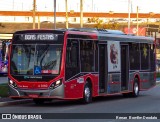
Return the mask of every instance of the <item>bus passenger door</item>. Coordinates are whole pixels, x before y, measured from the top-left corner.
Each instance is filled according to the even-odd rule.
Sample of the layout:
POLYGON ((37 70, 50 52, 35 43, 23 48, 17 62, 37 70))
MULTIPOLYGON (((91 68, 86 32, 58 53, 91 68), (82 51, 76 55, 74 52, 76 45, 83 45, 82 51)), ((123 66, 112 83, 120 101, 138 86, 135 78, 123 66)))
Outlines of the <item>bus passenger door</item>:
POLYGON ((128 86, 129 72, 129 62, 128 64, 129 60, 128 57, 129 59, 129 53, 128 55, 129 50, 128 49, 128 45, 121 45, 121 91, 128 90, 128 86))
POLYGON ((103 93, 108 90, 106 90, 107 86, 106 87, 107 84, 107 68, 108 70, 107 65, 107 59, 106 61, 107 57, 107 45, 101 44, 99 46, 99 93, 103 93))

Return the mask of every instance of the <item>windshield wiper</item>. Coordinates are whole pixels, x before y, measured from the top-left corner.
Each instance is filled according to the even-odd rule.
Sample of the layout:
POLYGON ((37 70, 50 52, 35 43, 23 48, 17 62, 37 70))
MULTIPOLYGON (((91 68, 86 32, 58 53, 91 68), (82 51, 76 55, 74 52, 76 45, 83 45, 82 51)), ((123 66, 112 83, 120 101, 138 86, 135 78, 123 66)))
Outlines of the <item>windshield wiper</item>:
POLYGON ((42 69, 48 69, 46 70, 51 69, 52 69, 56 66, 57 62, 57 60, 53 60, 55 61, 51 61, 45 64, 42 69))

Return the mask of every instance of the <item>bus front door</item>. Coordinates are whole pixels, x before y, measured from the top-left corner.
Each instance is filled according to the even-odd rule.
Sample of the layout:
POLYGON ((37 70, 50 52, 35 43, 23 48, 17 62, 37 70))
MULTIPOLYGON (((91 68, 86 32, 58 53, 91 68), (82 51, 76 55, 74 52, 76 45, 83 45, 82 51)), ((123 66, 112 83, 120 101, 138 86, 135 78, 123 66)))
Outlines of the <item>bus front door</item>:
POLYGON ((129 53, 128 49, 128 45, 122 45, 121 48, 121 91, 123 91, 128 90, 128 86, 129 72, 129 62, 128 64, 129 60, 128 57, 129 59, 129 56, 128 51, 129 53))
POLYGON ((107 90, 107 68, 108 70, 107 65, 107 45, 101 44, 99 46, 99 92, 101 93, 105 93, 107 90))

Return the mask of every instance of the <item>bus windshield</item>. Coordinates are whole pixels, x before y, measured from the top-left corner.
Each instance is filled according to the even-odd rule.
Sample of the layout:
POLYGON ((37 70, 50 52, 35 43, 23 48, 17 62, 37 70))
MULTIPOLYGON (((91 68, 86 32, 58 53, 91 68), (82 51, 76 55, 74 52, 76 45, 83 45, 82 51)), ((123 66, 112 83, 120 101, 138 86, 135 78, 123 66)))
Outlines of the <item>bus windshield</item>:
POLYGON ((11 63, 11 67, 10 65, 11 73, 11 74, 16 75, 46 75, 55 74, 59 74, 60 68, 60 64, 62 48, 62 45, 48 44, 15 44, 12 46, 11 63))

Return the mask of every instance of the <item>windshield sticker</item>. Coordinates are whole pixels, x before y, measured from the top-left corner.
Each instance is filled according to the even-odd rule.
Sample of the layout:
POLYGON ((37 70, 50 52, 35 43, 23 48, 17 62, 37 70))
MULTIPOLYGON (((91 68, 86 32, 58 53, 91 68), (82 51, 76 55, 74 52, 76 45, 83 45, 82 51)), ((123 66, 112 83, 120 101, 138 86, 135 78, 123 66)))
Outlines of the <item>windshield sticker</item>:
POLYGON ((49 74, 47 73, 52 74, 58 74, 58 70, 42 70, 41 72, 44 74, 49 74))
POLYGON ((40 74, 41 74, 41 67, 39 66, 35 66, 34 69, 34 74, 37 74, 35 75, 40 74))
POLYGON ((21 66, 22 58, 22 48, 18 48, 17 53, 18 51, 18 70, 21 71, 21 70, 22 66, 21 68, 22 64, 21 66))
POLYGON ((143 54, 146 60, 147 54, 147 49, 144 45, 143 50, 143 54))

